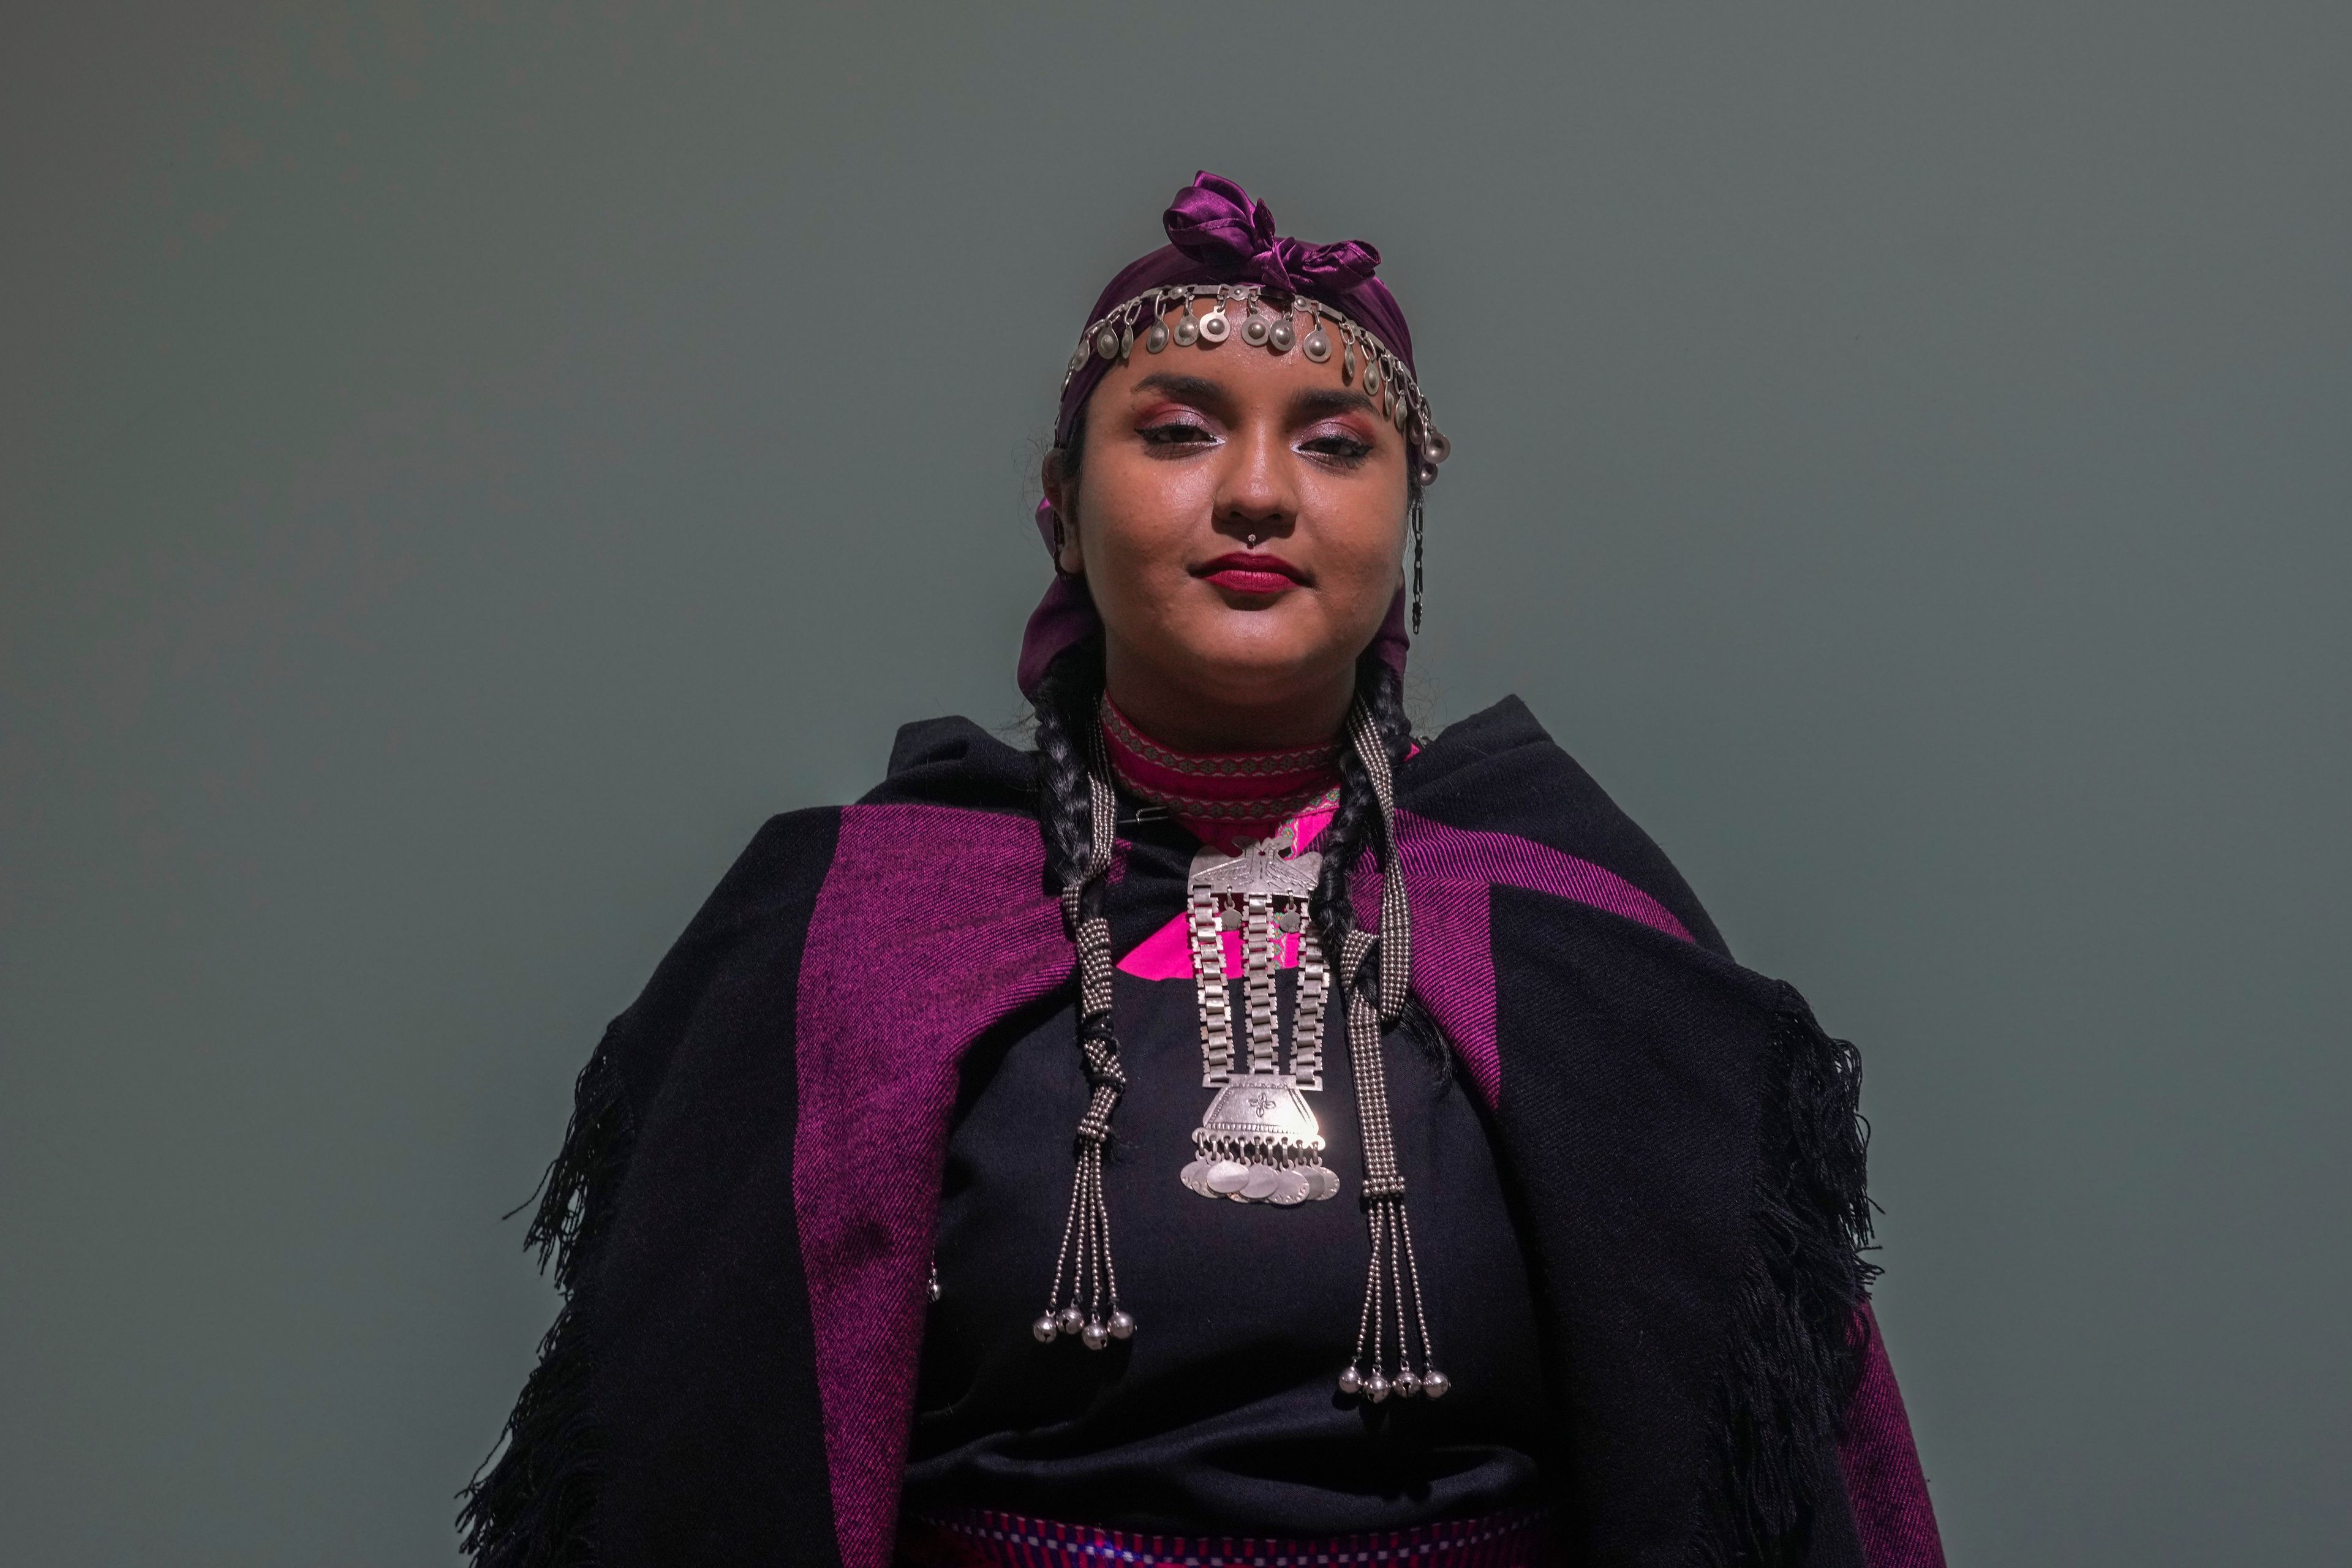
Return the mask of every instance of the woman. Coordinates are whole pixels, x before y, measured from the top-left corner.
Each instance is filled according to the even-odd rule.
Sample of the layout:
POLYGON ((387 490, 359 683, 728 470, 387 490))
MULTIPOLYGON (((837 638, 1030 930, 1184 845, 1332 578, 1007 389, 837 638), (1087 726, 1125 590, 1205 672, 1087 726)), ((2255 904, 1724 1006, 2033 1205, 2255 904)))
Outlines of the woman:
POLYGON ((1038 517, 1057 575, 1030 626, 1019 677, 1036 710, 1034 755, 955 719, 902 730, 886 782, 856 806, 792 813, 767 825, 590 1061, 532 1234, 568 1299, 464 1521, 479 1563, 960 1563, 1326 1560, 1402 1554, 1449 1563, 1927 1564, 1942 1561, 1907 1428, 1870 1315, 1856 1061, 1787 986, 1739 968, 1674 868, 1512 700, 1417 743, 1398 700, 1408 619, 1417 624, 1422 499, 1446 454, 1370 247, 1301 245, 1233 182, 1202 174, 1165 216, 1170 243, 1122 271, 1097 301, 1066 377, 1038 517))

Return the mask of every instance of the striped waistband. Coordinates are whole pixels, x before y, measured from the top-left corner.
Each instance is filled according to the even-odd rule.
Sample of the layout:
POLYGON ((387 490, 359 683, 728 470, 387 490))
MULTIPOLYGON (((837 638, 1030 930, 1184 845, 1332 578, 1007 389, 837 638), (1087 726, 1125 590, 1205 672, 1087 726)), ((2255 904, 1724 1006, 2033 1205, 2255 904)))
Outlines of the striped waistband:
POLYGON ((1349 1568, 1352 1565, 1398 1564, 1402 1568, 1554 1568, 1559 1560, 1550 1534, 1548 1510, 1534 1507, 1393 1531, 1327 1537, 1184 1536, 1118 1531, 977 1510, 939 1510, 902 1521, 898 1557, 904 1568, 1349 1568))

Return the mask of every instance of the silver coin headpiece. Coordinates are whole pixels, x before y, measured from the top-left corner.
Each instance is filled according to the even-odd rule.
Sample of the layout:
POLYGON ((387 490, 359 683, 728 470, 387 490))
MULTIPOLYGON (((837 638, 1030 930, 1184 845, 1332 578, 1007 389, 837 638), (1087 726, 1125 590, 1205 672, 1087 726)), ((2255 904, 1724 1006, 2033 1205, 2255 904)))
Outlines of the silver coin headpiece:
POLYGON ((1423 489, 1434 483, 1452 447, 1433 423, 1431 407, 1408 364, 1372 331, 1330 304, 1300 294, 1282 295, 1255 283, 1160 285, 1121 302, 1086 328, 1066 372, 1064 390, 1092 359, 1125 363, 1139 345, 1155 355, 1172 346, 1213 349, 1230 341, 1278 356, 1297 352, 1317 364, 1338 358, 1341 382, 1360 390, 1410 442, 1415 482, 1423 489))

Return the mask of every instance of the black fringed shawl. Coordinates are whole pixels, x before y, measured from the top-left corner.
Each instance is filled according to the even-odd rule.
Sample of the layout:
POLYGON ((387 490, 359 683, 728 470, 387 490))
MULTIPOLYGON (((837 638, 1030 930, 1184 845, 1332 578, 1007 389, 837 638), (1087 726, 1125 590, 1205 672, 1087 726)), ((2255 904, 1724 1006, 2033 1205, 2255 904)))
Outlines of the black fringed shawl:
MULTIPOLYGON (((758 835, 580 1075, 574 1119, 530 1233, 567 1298, 497 1456, 467 1495, 467 1547, 483 1565, 756 1563, 767 1568, 886 1568, 911 1409, 932 1229, 960 1053, 997 1019, 1072 983, 1073 955, 1043 879, 1031 758, 958 719, 903 730, 887 783, 858 805, 777 816, 758 835)), ((1739 967, 1666 859, 1512 699, 1447 730, 1398 771, 1399 841, 1412 909, 1415 989, 1486 1100, 1530 1267, 1565 1457, 1548 1481, 1580 1564, 1795 1563, 1856 1568, 1937 1562, 1906 1430, 1897 1454, 1839 1454, 1857 1384, 1877 1357, 1866 1307, 1868 1217, 1854 1051, 1824 1035, 1792 988, 1739 967)))

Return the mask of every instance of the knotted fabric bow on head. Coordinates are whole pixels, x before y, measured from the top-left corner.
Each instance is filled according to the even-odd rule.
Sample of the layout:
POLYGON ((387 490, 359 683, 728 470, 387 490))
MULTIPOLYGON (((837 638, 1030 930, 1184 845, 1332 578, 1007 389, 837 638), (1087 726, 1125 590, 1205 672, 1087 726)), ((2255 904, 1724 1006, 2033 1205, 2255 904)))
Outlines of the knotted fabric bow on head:
POLYGON ((1252 198, 1236 182, 1202 171, 1192 185, 1180 192, 1162 219, 1172 247, 1195 261, 1211 266, 1237 268, 1240 279, 1284 294, 1306 294, 1332 303, 1372 277, 1381 261, 1378 250, 1355 239, 1320 247, 1276 234, 1271 207, 1252 198))
MULTIPOLYGON (((1381 258, 1374 247, 1354 239, 1320 247, 1276 234, 1272 211, 1233 180, 1203 170, 1176 196, 1162 219, 1170 243, 1125 267, 1102 290, 1086 321, 1099 321, 1116 308, 1156 288, 1190 284, 1251 283, 1279 293, 1313 299, 1339 310, 1378 337, 1416 376, 1411 338, 1400 304, 1374 273, 1381 258)), ((1024 694, 1034 694, 1055 656, 1099 629, 1099 620, 1083 580, 1061 576, 1057 576, 1031 618, 1024 642, 1017 677, 1024 694)), ((1055 447, 1066 447, 1089 398, 1114 362, 1088 353, 1063 390, 1055 432, 1055 447)), ((1402 590, 1373 645, 1393 666, 1402 668, 1406 641, 1402 590)), ((1055 545, 1055 520, 1050 507, 1041 501, 1035 520, 1049 552, 1055 545)))

